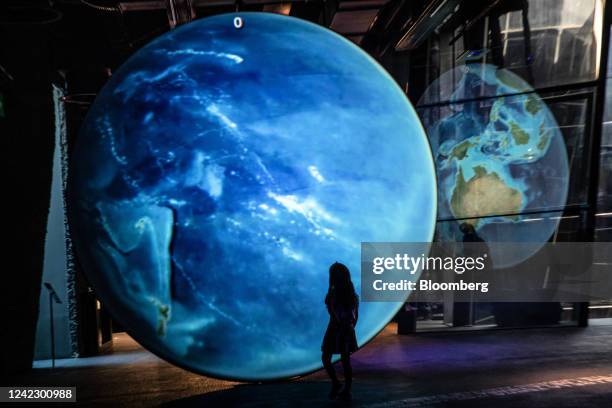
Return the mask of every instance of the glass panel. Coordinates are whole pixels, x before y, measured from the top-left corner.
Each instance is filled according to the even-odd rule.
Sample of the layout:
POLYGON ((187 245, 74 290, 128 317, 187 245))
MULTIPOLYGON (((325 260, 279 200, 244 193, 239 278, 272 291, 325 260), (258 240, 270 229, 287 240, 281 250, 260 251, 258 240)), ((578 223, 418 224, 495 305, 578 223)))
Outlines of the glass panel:
MULTIPOLYGON (((463 240, 461 224, 472 224, 482 238, 489 241, 580 241, 585 239, 587 192, 589 173, 588 150, 592 124, 595 83, 587 83, 597 79, 603 1, 599 0, 527 0, 523 1, 491 2, 489 10, 479 2, 464 2, 416 49, 411 50, 409 75, 397 75, 415 105, 430 139, 436 160, 439 186, 439 210, 436 240, 463 240), (587 82, 581 89, 571 90, 569 86, 587 82)), ((602 168, 600 196, 609 214, 599 213, 598 218, 599 234, 612 238, 612 166, 612 106, 608 106, 602 152, 602 168)), ((419 329, 452 326, 458 312, 451 298, 436 303, 418 304, 419 329)), ((477 304, 469 308, 470 324, 513 326, 530 323, 516 321, 509 311, 522 308, 520 304, 508 305, 508 311, 485 304, 477 304)), ((574 306, 557 304, 548 317, 561 312, 561 321, 576 320, 574 306)), ((524 313, 539 306, 525 305, 524 313)), ((528 261, 533 254, 523 254, 523 260, 528 261)))
POLYGON ((488 217, 479 224, 489 224, 495 221, 496 216, 515 217, 521 214, 541 211, 562 210, 567 206, 586 204, 586 185, 584 181, 588 168, 584 157, 588 115, 593 93, 589 90, 569 94, 541 97, 533 93, 417 108, 430 140, 436 161, 439 196, 438 219, 488 217))
MULTIPOLYGON (((422 331, 440 330, 451 327, 476 326, 483 328, 502 327, 516 327, 534 325, 576 325, 573 305, 568 303, 562 304, 555 302, 498 302, 494 303, 484 302, 469 303, 456 301, 452 293, 445 292, 435 301, 416 303, 411 305, 417 312, 417 330, 422 331)), ((550 241, 579 241, 586 217, 586 210, 575 211, 534 213, 521 215, 519 219, 497 219, 490 226, 493 233, 489 234, 490 241, 507 240, 507 228, 513 229, 520 240, 527 241, 533 239, 532 232, 536 230, 549 230, 552 224, 555 228, 550 237, 550 241)), ((460 223, 455 220, 438 221, 436 232, 436 240, 443 240, 449 232, 454 233, 456 240, 461 240, 460 223)), ((499 272, 499 280, 506 286, 519 290, 521 283, 515 280, 511 263, 507 262, 499 272)), ((534 270, 544 291, 555 290, 554 281, 546 270, 534 270)), ((538 253, 528 253, 522 254, 512 253, 511 257, 528 263, 538 253)), ((491 251, 491 256, 498 259, 499 263, 504 263, 504 254, 497 254, 491 251)))
POLYGON ((588 174, 588 153, 585 148, 590 132, 588 126, 593 98, 593 91, 589 89, 568 95, 558 96, 547 96, 543 98, 556 120, 564 139, 568 157, 569 177, 568 195, 566 205, 587 205, 587 184, 585 180, 588 174))
POLYGON ((612 42, 609 47, 608 62, 608 71, 606 77, 606 98, 602 128, 602 135, 600 155, 600 164, 597 208, 595 238, 596 241, 612 241, 612 87, 610 82, 612 77, 612 42))
MULTIPOLYGON (((612 77, 612 42, 608 51, 608 70, 606 74, 606 97, 602 127, 600 157, 599 180, 595 226, 594 241, 607 242, 612 241, 612 87, 610 82, 612 77)), ((612 317, 612 300, 607 301, 591 302, 589 309, 589 317, 592 319, 603 319, 612 317)))
POLYGON ((510 11, 499 17, 502 53, 505 67, 518 72, 524 72, 530 69, 533 77, 533 84, 539 87, 557 85, 569 82, 579 82, 595 79, 596 67, 596 48, 597 44, 595 32, 595 0, 531 0, 528 6, 527 21, 523 21, 523 10, 510 11), (530 55, 528 63, 525 62, 526 46, 530 46, 530 55))
MULTIPOLYGON (((534 89, 573 84, 597 79, 598 52, 601 36, 601 0, 529 0, 531 1, 502 2, 488 10, 485 15, 481 15, 486 8, 471 2, 462 2, 460 7, 448 22, 436 31, 423 46, 413 53, 410 96, 421 105, 448 101, 449 95, 444 92, 454 88, 453 82, 460 80, 462 74, 455 69, 470 63, 489 64, 501 69, 499 73, 505 76, 508 72, 516 74, 523 79, 517 84, 509 83, 504 92, 522 92, 527 85, 534 89), (427 87, 428 94, 423 95, 427 87)), ((500 88, 478 87, 470 91, 473 97, 499 95, 500 88)))

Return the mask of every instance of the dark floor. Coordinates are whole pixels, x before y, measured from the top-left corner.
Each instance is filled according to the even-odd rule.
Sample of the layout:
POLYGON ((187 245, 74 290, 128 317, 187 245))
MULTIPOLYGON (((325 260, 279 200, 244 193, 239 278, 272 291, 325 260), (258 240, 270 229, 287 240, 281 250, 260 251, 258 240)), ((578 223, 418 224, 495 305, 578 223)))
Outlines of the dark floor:
MULTIPOLYGON (((576 328, 501 330, 457 333, 420 334, 409 336, 394 335, 395 326, 391 325, 373 341, 354 355, 355 387, 351 404, 326 400, 328 384, 322 371, 295 381, 262 385, 242 384, 201 377, 168 364, 142 349, 127 336, 119 335, 115 342, 117 352, 108 356, 60 361, 57 369, 37 368, 27 377, 14 379, 16 384, 77 386, 77 400, 82 403, 139 406, 243 406, 250 407, 347 406, 397 407, 430 406, 472 407, 612 407, 612 325, 597 324, 584 329, 576 328)), ((45 367, 48 362, 37 362, 36 367, 45 367)))

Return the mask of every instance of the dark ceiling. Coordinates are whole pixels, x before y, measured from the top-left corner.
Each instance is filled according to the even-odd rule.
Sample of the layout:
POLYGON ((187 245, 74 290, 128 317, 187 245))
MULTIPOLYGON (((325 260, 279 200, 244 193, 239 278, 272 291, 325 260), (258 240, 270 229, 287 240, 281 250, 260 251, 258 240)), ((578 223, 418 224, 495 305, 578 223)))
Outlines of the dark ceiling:
POLYGON ((239 11, 259 11, 283 14, 301 18, 328 27, 358 44, 367 43, 367 37, 376 27, 378 18, 391 8, 396 9, 404 5, 405 0, 354 0, 350 1, 328 0, 123 0, 1 0, 0 5, 0 29, 7 30, 10 40, 9 48, 16 47, 19 42, 23 42, 22 47, 26 47, 28 39, 23 37, 31 34, 33 24, 39 30, 53 48, 58 69, 68 68, 72 65, 101 65, 114 68, 133 52, 162 33, 192 20, 216 14, 239 11))
MULTIPOLYGON (((166 31, 192 20, 222 13, 241 11, 258 11, 284 14, 313 22, 329 28, 357 44, 385 65, 385 58, 416 49, 441 25, 452 15, 457 24, 479 18, 474 11, 497 5, 501 0, 348 0, 102 0, 0 0, 0 86, 13 78, 31 82, 48 73, 72 76, 72 92, 96 91, 101 84, 94 79, 97 74, 103 83, 112 72, 134 52, 166 31), (79 86, 75 76, 94 82, 90 85, 79 86)), ((503 0, 510 3, 519 0, 503 0)))
POLYGON ((94 70, 106 69, 112 71, 134 52, 154 38, 175 27, 193 20, 217 14, 241 11, 257 11, 284 14, 317 23, 342 35, 360 46, 379 61, 389 55, 417 49, 440 25, 448 22, 451 15, 458 26, 480 18, 475 11, 521 0, 239 0, 0 0, 0 78, 34 69, 31 63, 25 67, 36 53, 36 60, 49 62, 49 72, 57 71, 94 70))

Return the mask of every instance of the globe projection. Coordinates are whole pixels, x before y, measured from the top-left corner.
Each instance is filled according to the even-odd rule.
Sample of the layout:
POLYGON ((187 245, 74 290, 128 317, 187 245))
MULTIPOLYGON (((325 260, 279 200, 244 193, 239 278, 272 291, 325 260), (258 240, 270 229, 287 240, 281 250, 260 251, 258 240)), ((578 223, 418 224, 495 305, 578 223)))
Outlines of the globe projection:
MULTIPOLYGON (((357 291, 360 286, 360 245, 361 241, 431 242, 436 214, 436 183, 433 159, 427 138, 414 109, 390 76, 362 50, 343 38, 319 26, 290 17, 261 13, 239 13, 204 18, 166 33, 134 54, 112 77, 98 95, 85 120, 74 150, 70 183, 71 220, 79 257, 88 277, 106 307, 139 342, 165 359, 191 370, 216 377, 254 381, 295 376, 320 368, 320 344, 329 317, 324 304, 330 265, 338 260, 350 268, 357 291)), ((402 304, 397 302, 362 303, 357 330, 358 344, 363 345, 387 324, 402 304)))
MULTIPOLYGON (((459 226, 464 223, 471 224, 479 236, 487 242, 531 242, 545 244, 557 228, 568 191, 568 163, 565 143, 554 116, 546 104, 526 81, 510 71, 489 64, 467 63, 445 73, 430 85, 419 101, 419 112, 431 142, 438 176, 439 218, 457 221, 439 222, 438 233, 441 240, 460 241, 462 236, 459 226)), ((528 245, 522 253, 503 251, 503 247, 496 245, 491 248, 493 262, 496 267, 508 267, 526 260, 538 249, 538 245, 528 245)))

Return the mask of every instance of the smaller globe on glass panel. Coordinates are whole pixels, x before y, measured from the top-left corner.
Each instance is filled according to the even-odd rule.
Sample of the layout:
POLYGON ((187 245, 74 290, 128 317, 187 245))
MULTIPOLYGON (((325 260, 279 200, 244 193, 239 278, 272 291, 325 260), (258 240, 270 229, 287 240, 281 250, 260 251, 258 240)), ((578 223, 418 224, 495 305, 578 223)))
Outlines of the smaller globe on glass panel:
MULTIPOLYGON (((71 183, 71 216, 79 256, 98 295, 113 314, 140 343, 170 361, 197 372, 218 377, 255 381, 291 377, 321 368, 321 341, 329 318, 324 303, 330 265, 338 260, 350 268, 357 291, 360 287, 360 243, 365 241, 430 242, 434 231, 436 208, 436 182, 433 160, 427 138, 414 109, 390 76, 361 49, 333 32, 299 19, 264 13, 224 14, 196 21, 165 34, 134 54, 111 78, 90 109, 75 147, 71 183)), ((402 302, 362 302, 356 332, 359 346, 368 341, 393 318, 402 302)))
MULTIPOLYGON (((460 241, 463 236, 459 226, 464 223, 471 224, 481 238, 488 242, 547 242, 557 228, 562 210, 566 203, 568 190, 568 163, 565 143, 554 116, 546 104, 526 81, 510 71, 487 64, 469 63, 444 73, 428 87, 417 106, 433 149, 438 178, 439 218, 458 220, 438 223, 438 233, 441 240, 460 241)), ((533 252, 507 253, 496 247, 490 249, 495 267, 507 267, 520 263, 532 256, 533 252)), ((537 250, 537 246, 530 246, 531 251, 537 250)))

